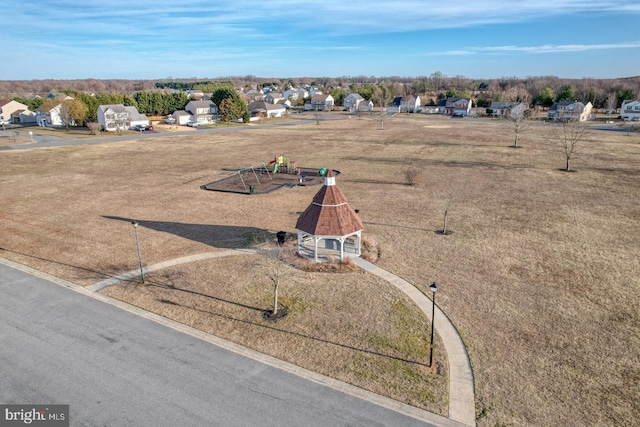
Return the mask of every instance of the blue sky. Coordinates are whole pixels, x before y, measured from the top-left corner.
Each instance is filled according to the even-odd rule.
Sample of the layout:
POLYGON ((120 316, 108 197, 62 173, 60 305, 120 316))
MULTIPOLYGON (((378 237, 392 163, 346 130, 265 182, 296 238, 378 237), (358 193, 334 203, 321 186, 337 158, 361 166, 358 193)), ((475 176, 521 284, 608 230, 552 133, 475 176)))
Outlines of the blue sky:
POLYGON ((65 79, 124 79, 213 78, 228 76, 289 77, 396 76, 410 77, 427 76, 437 71, 449 76, 476 78, 520 77, 553 75, 565 78, 614 78, 640 75, 640 1, 514 0, 367 1, 237 0, 233 1, 115 0, 100 2, 89 0, 46 0, 7 4, 0 10, 0 26, 3 30, 0 80, 65 79))

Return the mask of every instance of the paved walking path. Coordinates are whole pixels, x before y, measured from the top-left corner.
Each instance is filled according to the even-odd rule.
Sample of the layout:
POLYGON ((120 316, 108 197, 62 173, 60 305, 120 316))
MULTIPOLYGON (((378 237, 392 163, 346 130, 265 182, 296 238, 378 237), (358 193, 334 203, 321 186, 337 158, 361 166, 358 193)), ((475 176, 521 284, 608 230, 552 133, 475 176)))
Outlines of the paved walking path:
MULTIPOLYGON (((449 418, 464 424, 474 426, 475 422, 474 380, 469 359, 463 342, 454 325, 436 304, 435 311, 435 329, 443 341, 449 361, 449 418)), ((351 258, 359 267, 389 282, 409 296, 420 309, 428 316, 431 321, 432 301, 414 286, 403 279, 360 258, 351 258)))
MULTIPOLYGON (((437 418, 427 420, 443 426, 457 425, 475 426, 474 381, 469 359, 464 344, 455 327, 436 304, 435 313, 435 330, 443 341, 449 361, 449 419, 430 414, 437 418)), ((352 258, 359 267, 368 272, 382 278, 395 286, 409 296, 431 321, 432 304, 430 299, 409 282, 360 258, 352 258)), ((394 404, 390 399, 374 397, 378 395, 366 392, 364 397, 361 390, 325 377, 320 380, 314 378, 318 375, 297 367, 293 368, 282 361, 281 368, 337 388, 338 383, 342 391, 378 402, 384 406, 406 413, 407 409, 413 416, 423 411, 400 403, 394 404)), ((202 253, 143 267, 143 274, 181 264, 226 256, 256 254, 256 250, 244 249, 202 253)), ((66 287, 71 287, 83 293, 93 293, 122 281, 129 280, 140 276, 139 268, 83 288, 60 279, 47 277, 51 280, 66 287)), ((188 327, 174 325, 175 322, 163 320, 163 324, 176 328, 184 329, 188 327)), ((276 365, 280 363, 277 359, 269 358, 269 364, 276 365)), ((97 294, 103 300, 112 304, 104 294, 97 294)), ((32 269, 28 269, 32 274, 39 273, 32 269)), ((194 331, 184 331, 194 336, 194 331)), ((216 344, 225 341, 216 339, 216 344)), ((198 336, 206 334, 198 331, 198 336)), ((119 307, 126 303, 118 302, 119 307)), ((144 310, 135 308, 136 312, 144 310)), ((6 260, 0 259, 4 264, 6 260)))

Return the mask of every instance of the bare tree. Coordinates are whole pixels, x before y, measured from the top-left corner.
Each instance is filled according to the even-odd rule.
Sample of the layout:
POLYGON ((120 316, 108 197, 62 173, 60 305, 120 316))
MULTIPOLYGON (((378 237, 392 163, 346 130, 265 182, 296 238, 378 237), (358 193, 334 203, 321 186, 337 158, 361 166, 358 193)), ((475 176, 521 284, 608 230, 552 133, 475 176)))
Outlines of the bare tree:
POLYGON ((433 193, 433 198, 439 210, 443 215, 443 226, 442 230, 438 230, 438 234, 447 235, 452 233, 448 228, 448 224, 449 214, 454 206, 456 201, 455 197, 457 193, 457 189, 453 182, 448 180, 442 188, 433 193))
POLYGON ((560 145, 566 161, 565 169, 568 173, 571 169, 571 161, 575 159, 577 152, 585 146, 590 136, 590 133, 588 125, 586 121, 581 121, 577 118, 573 119, 569 118, 563 118, 556 129, 555 135, 555 139, 560 145))
POLYGON ((617 97, 615 92, 611 92, 606 99, 605 104, 606 102, 606 114, 611 114, 616 111, 617 103, 617 97))
POLYGON ((519 141, 524 138, 526 134, 530 128, 530 124, 525 113, 524 108, 523 110, 513 111, 505 115, 506 120, 507 119, 512 131, 514 135, 514 143, 513 147, 518 148, 519 146, 519 141))
POLYGON ((413 166, 412 166, 405 170, 405 177, 408 185, 412 186, 416 186, 422 172, 422 170, 417 167, 413 166))
POLYGON ((290 248, 278 247, 277 248, 261 250, 259 253, 258 268, 259 272, 270 280, 273 286, 274 303, 271 317, 275 317, 278 313, 278 292, 280 284, 297 271, 289 265, 288 260, 290 248))

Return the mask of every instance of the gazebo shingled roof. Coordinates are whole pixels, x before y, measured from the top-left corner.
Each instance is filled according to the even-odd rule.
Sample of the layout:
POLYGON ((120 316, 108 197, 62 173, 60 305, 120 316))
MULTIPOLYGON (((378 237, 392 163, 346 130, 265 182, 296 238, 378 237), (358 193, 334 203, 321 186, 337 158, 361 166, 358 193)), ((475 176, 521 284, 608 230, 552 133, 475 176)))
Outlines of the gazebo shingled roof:
POLYGON ((364 227, 359 216, 349 205, 345 196, 335 185, 335 173, 329 169, 324 179, 324 185, 315 195, 312 202, 300 216, 296 224, 298 232, 298 254, 312 254, 317 263, 319 259, 319 241, 324 243, 324 248, 320 249, 324 254, 328 251, 339 251, 340 259, 344 259, 346 252, 346 256, 361 256, 361 232, 364 227))
POLYGON ((335 185, 335 173, 329 169, 326 175, 325 184, 314 197, 312 202, 300 216, 296 224, 296 229, 303 231, 312 235, 321 236, 343 236, 348 235, 363 229, 363 225, 359 216, 349 205, 345 196, 335 185))

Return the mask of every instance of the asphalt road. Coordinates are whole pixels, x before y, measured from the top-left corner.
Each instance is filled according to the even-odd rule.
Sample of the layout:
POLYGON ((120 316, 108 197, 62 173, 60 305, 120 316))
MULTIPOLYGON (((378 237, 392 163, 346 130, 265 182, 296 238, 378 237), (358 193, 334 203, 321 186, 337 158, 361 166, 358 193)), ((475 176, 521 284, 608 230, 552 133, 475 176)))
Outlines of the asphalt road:
POLYGON ((256 361, 48 281, 0 264, 0 404, 69 404, 71 426, 277 426, 419 426, 432 425, 256 361))
MULTIPOLYGON (((78 138, 80 139, 67 138, 51 135, 41 135, 37 134, 29 135, 28 131, 38 128, 31 126, 13 128, 5 131, 0 130, 0 137, 4 137, 9 138, 10 134, 17 132, 22 137, 30 138, 34 141, 23 144, 11 145, 0 145, 0 151, 18 150, 38 148, 48 148, 62 146, 96 144, 112 142, 166 137, 189 136, 197 135, 199 133, 223 133, 241 131, 250 131, 256 129, 272 128, 294 126, 316 121, 311 115, 301 115, 290 120, 271 122, 265 119, 264 123, 251 126, 215 127, 202 127, 195 130, 189 130, 174 132, 168 132, 148 131, 123 135, 119 135, 91 138, 78 138)), ((337 114, 327 114, 322 117, 320 121, 325 120, 343 119, 347 117, 337 114)))

